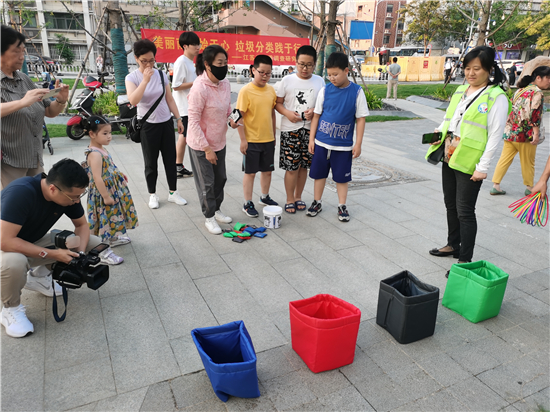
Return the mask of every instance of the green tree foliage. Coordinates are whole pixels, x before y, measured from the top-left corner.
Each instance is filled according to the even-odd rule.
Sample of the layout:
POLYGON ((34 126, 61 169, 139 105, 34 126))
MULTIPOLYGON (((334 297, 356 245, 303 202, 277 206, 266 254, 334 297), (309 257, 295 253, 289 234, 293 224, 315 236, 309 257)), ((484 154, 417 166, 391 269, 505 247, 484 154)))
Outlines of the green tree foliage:
POLYGON ((538 50, 550 50, 550 2, 546 2, 541 5, 541 9, 538 13, 530 12, 522 16, 522 19, 516 24, 520 29, 524 29, 526 34, 534 37, 534 43, 538 50))
POLYGON ((446 19, 446 11, 440 0, 414 0, 400 9, 400 20, 408 22, 407 28, 404 33, 412 40, 421 42, 424 46, 424 53, 425 55, 428 44, 438 36, 439 36, 444 29, 448 27, 448 23, 446 19))
POLYGON ((70 40, 66 37, 61 34, 56 33, 55 35, 58 41, 53 47, 57 50, 61 58, 64 59, 64 62, 69 65, 73 63, 75 59, 75 55, 69 45, 70 40))

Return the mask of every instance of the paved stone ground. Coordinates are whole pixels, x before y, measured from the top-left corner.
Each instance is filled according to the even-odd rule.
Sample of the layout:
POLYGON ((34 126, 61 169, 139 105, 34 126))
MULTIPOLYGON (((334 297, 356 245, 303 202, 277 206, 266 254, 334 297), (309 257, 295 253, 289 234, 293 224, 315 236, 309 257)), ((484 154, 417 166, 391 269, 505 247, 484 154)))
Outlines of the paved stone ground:
MULTIPOLYGON (((446 281, 444 274, 455 260, 429 256, 428 249, 446 244, 446 224, 439 169, 422 159, 426 148, 419 144, 421 133, 432 130, 444 112, 399 100, 399 106, 428 118, 423 120, 367 124, 362 157, 423 177, 425 181, 350 191, 348 206, 353 220, 345 225, 336 219, 337 194, 325 191, 323 212, 317 218, 284 214, 281 229, 269 231, 268 237, 238 244, 206 232, 192 178, 178 181, 179 190, 190 203, 183 208, 166 202, 167 188, 163 172, 159 180, 160 209, 149 210, 140 147, 118 135, 109 147, 117 165, 128 175, 141 226, 130 233, 132 244, 116 248, 126 263, 111 269, 111 279, 98 291, 84 289, 70 292, 67 320, 56 324, 51 313, 51 299, 24 289, 23 300, 36 333, 24 339, 8 338, 2 327, 2 410, 160 411, 293 410, 461 411, 536 410, 540 407, 549 408, 549 230, 520 224, 506 206, 524 195, 518 159, 502 182, 509 195, 491 198, 489 181, 483 184, 477 207, 479 230, 474 259, 487 259, 511 275, 501 311, 497 317, 475 325, 439 304, 435 335, 409 345, 401 345, 375 323, 379 281, 406 269, 444 293, 446 281), (354 364, 314 375, 291 348, 288 302, 319 293, 330 293, 356 305, 363 311, 354 364), (192 329, 243 319, 257 350, 261 397, 257 399, 230 399, 225 405, 215 397, 189 333, 192 329)), ((228 181, 222 210, 236 221, 259 224, 242 213, 242 176, 237 132, 228 133, 228 181)), ((87 140, 55 139, 55 156, 45 155, 47 168, 63 157, 82 159, 87 140)), ((283 204, 283 173, 278 168, 273 177, 271 196, 283 204)), ((538 149, 536 175, 540 173, 548 155, 549 139, 538 149)), ((304 200, 311 203, 313 184, 308 180, 304 200)), ((59 226, 70 229, 70 223, 62 220, 59 226)), ((260 187, 256 181, 255 201, 260 187)))

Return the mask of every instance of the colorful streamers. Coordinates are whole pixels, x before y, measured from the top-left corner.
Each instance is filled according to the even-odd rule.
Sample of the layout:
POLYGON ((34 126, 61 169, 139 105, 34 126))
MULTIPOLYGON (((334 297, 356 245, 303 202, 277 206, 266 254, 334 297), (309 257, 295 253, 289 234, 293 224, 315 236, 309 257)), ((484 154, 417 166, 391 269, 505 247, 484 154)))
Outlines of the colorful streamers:
POLYGON ((509 206, 516 217, 520 219, 521 223, 527 223, 533 226, 546 226, 548 219, 548 198, 545 194, 544 199, 539 192, 534 194, 529 195, 513 203, 509 206))

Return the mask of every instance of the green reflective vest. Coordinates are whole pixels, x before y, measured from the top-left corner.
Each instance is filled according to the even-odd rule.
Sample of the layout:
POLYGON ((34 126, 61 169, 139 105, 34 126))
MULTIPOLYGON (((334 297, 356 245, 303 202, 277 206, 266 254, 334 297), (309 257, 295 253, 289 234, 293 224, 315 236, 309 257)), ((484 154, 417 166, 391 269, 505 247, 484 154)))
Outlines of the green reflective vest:
MULTIPOLYGON (((473 174, 477 165, 485 150, 488 138, 488 129, 487 125, 488 114, 497 98, 501 94, 506 94, 500 87, 494 85, 488 87, 470 106, 464 114, 459 133, 460 141, 449 162, 449 167, 467 174, 473 174)), ((469 86, 465 85, 458 87, 453 95, 449 106, 446 112, 442 130, 441 129, 442 136, 446 136, 451 120, 460 101, 463 95, 469 86)), ((433 152, 438 149, 440 145, 444 143, 444 138, 439 145, 434 145, 429 148, 426 158, 433 152)), ((513 107, 508 99, 508 115, 513 107)))

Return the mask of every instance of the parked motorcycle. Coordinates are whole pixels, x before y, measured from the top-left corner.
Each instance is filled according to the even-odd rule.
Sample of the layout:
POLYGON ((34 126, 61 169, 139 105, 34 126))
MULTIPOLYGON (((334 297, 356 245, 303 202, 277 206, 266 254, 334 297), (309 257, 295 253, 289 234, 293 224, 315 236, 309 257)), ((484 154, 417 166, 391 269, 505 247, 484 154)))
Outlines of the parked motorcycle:
MULTIPOLYGON (((68 137, 74 140, 80 140, 85 134, 85 120, 94 114, 92 108, 95 101, 95 92, 99 90, 103 91, 104 76, 110 73, 100 73, 99 80, 89 75, 83 81, 84 86, 86 87, 76 99, 70 109, 77 110, 78 114, 70 118, 67 124, 66 132, 68 137)), ((125 95, 118 95, 117 102, 121 117, 116 116, 113 118, 109 118, 113 131, 121 131, 120 126, 124 126, 127 130, 132 117, 137 113, 137 109, 131 105, 125 95)))

